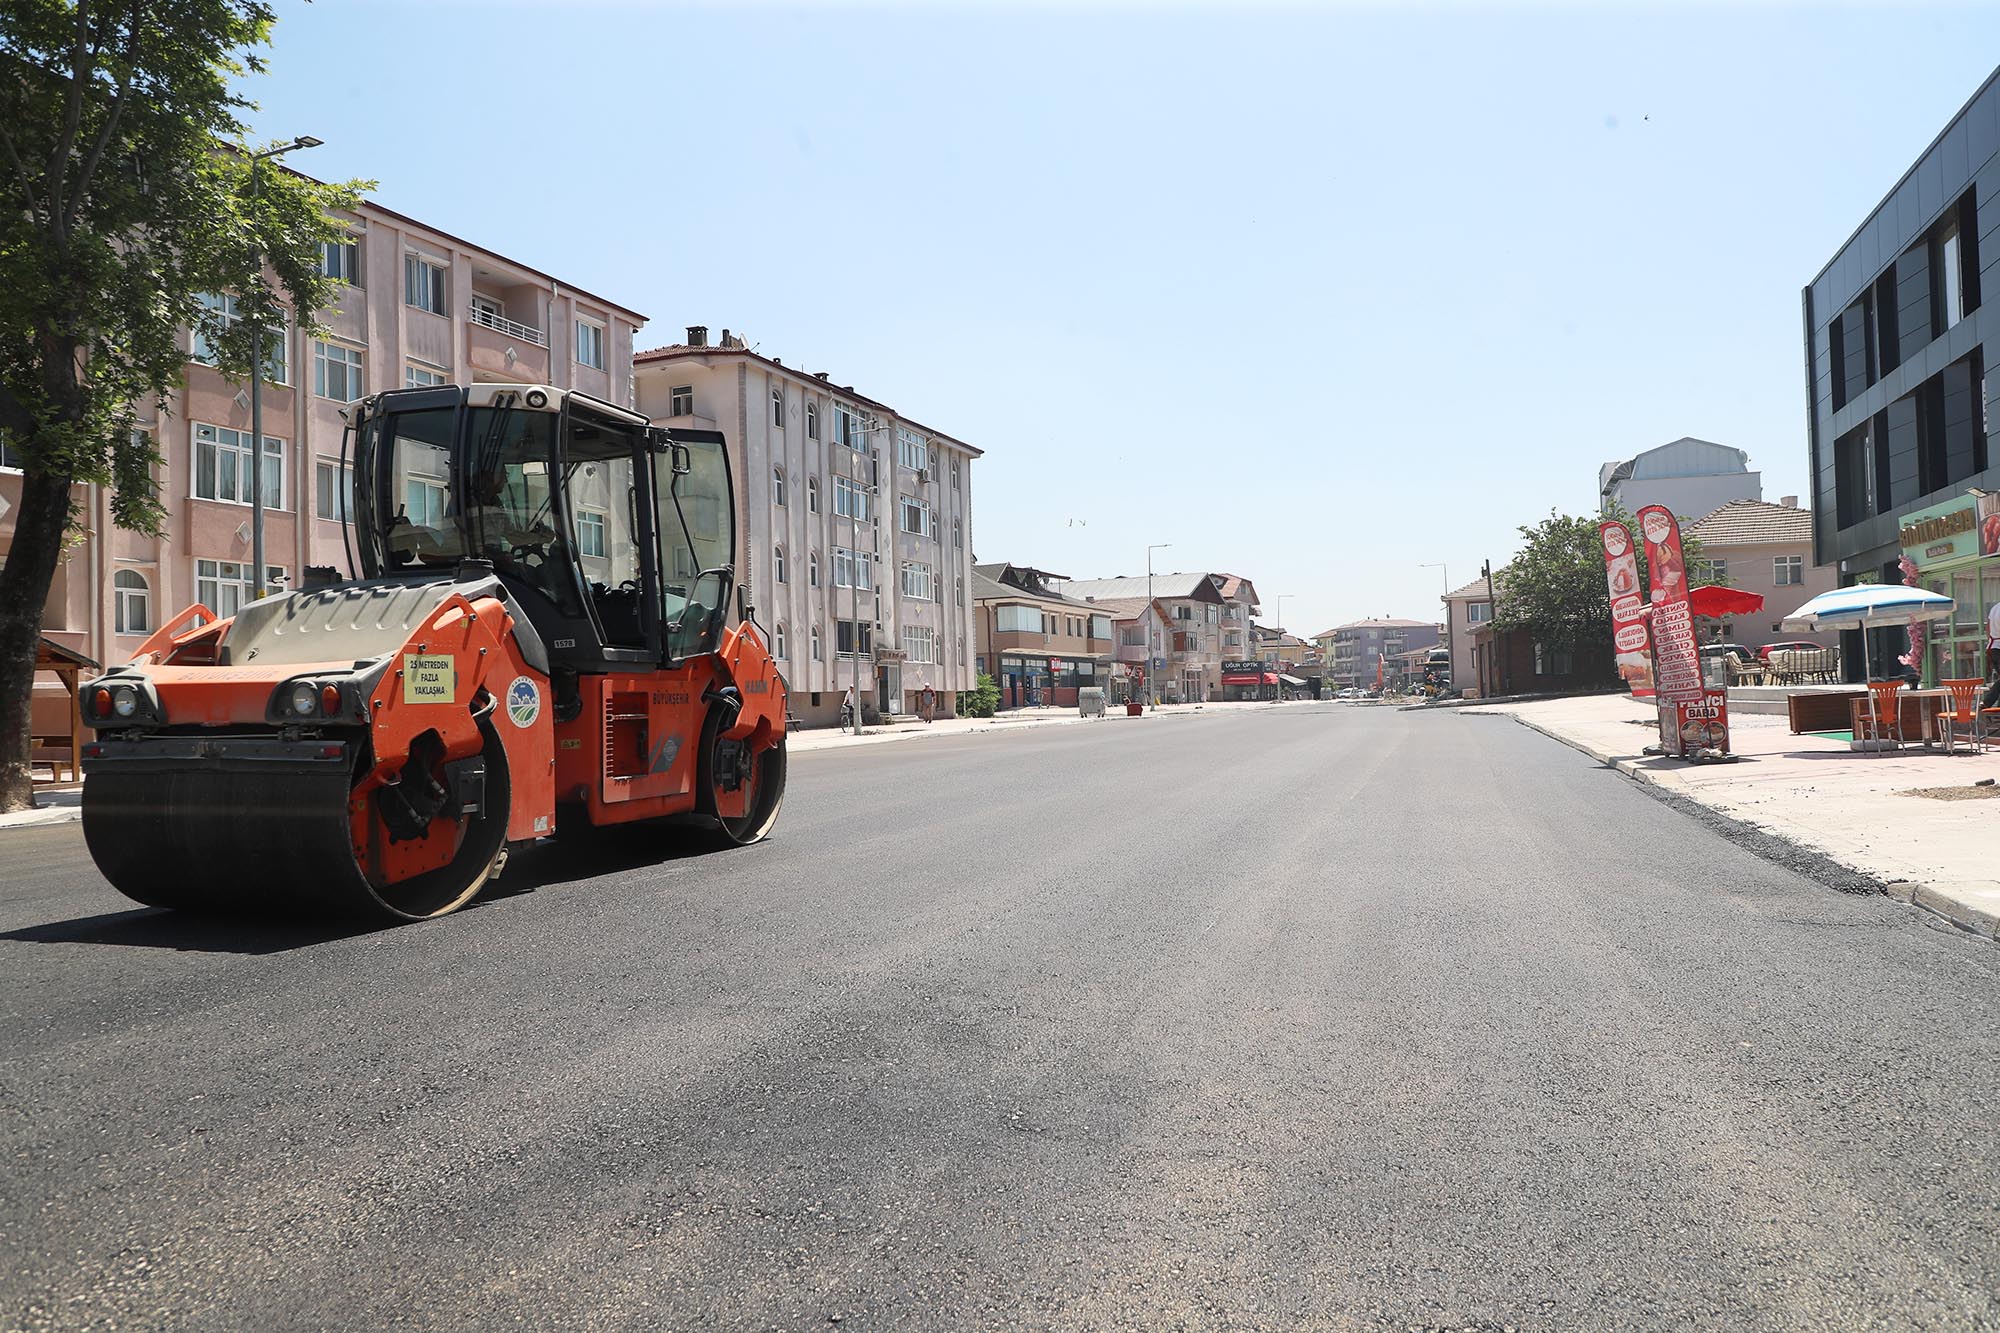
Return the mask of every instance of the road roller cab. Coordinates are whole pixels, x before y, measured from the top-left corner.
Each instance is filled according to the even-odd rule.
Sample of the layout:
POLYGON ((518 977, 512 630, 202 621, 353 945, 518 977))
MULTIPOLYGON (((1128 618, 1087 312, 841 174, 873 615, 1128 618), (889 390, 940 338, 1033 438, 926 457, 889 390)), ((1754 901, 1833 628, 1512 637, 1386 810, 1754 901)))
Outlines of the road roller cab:
POLYGON ((253 602, 228 619, 191 606, 150 637, 132 662, 83 687, 80 699, 98 738, 85 748, 84 826, 93 855, 116 888, 140 901, 183 908, 356 911, 405 920, 442 914, 466 902, 504 865, 508 844, 605 825, 688 816, 689 835, 737 845, 762 839, 775 821, 785 782, 785 685, 754 624, 733 614, 734 507, 726 448, 719 433, 663 429, 618 406, 552 388, 488 384, 396 390, 350 404, 346 448, 353 462, 351 578, 315 568, 299 591, 253 602))

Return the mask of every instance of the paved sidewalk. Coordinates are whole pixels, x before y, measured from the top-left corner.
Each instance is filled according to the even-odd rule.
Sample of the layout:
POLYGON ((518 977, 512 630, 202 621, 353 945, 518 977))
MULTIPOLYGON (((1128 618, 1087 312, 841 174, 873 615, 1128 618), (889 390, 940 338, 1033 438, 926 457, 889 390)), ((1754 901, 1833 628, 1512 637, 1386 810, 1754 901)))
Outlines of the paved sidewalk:
POLYGON ((1294 700, 1281 704, 1265 701, 1162 705, 1135 718, 1127 716, 1122 705, 1107 708, 1104 718, 1082 718, 1074 706, 1011 709, 983 719, 943 718, 928 725, 921 722, 871 726, 859 737, 840 729, 821 727, 791 732, 787 748, 793 753, 915 739, 927 736, 949 736, 1020 730, 1034 726, 1154 722, 1166 718, 1221 714, 1232 711, 1290 707, 1313 700, 1294 700))
POLYGON ((58 786, 37 786, 33 794, 38 808, 31 810, 0 815, 0 830, 11 828, 43 825, 80 819, 81 786, 74 783, 58 786))
POLYGON ((1486 711, 1507 715, 1638 780, 1687 797, 1709 808, 1824 853, 1835 861, 1884 882, 1888 892, 1991 938, 2000 924, 2000 797, 1970 797, 1982 779, 2000 779, 2000 750, 1956 757, 1918 748, 1886 753, 1857 753, 1842 739, 1792 734, 1784 717, 1732 714, 1731 737, 1735 763, 1695 764, 1641 753, 1658 739, 1654 707, 1626 696, 1604 695, 1498 706, 1486 711), (1938 799, 1910 794, 1919 789, 1963 791, 1969 799, 1938 799))

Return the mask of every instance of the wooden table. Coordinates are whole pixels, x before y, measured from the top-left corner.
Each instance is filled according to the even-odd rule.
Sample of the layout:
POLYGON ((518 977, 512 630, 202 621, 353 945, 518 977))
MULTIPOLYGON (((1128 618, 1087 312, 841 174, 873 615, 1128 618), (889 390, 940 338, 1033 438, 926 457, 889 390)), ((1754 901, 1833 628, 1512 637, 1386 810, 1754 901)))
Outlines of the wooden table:
MULTIPOLYGON (((1938 736, 1936 722, 1939 714, 1951 707, 1951 691, 1940 687, 1936 688, 1899 691, 1897 695, 1899 744, 1909 744, 1914 732, 1926 749, 1932 749, 1938 736)), ((1872 719, 1873 705, 1872 696, 1848 697, 1852 748, 1878 743, 1861 739, 1864 720, 1872 719)))

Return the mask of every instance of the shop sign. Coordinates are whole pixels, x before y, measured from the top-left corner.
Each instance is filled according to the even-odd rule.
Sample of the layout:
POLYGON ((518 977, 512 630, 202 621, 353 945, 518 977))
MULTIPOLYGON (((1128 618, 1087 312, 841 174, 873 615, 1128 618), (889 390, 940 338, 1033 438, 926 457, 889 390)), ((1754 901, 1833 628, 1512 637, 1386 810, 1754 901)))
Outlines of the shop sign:
POLYGON ((907 660, 907 654, 904 650, 876 647, 873 655, 876 661, 884 663, 900 663, 907 660))
POLYGON ((1697 700, 1677 702, 1674 706, 1677 737, 1682 751, 1691 752, 1703 749, 1725 754, 1729 753, 1729 741, 1726 690, 1708 690, 1697 700))
POLYGON ((1604 556, 1612 616, 1616 671, 1635 696, 1646 697, 1653 692, 1652 664, 1647 618, 1649 609, 1640 596, 1636 557, 1631 534, 1622 522, 1607 521, 1600 524, 1600 540, 1604 556))
POLYGON ((1921 569, 1944 563, 1973 557, 1981 553, 1982 534, 1976 497, 1967 494, 1944 502, 1905 514, 1899 521, 1899 539, 1903 554, 1921 569))
POLYGON ((1252 660, 1226 660, 1221 665, 1222 671, 1226 674, 1257 674, 1263 672, 1264 666, 1263 662, 1252 660))

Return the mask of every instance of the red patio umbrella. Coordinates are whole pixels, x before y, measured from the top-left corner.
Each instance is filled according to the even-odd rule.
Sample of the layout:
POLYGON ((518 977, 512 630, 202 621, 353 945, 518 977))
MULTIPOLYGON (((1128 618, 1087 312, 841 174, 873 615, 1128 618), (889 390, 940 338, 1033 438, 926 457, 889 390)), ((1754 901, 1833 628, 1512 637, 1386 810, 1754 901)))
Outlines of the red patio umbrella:
POLYGON ((1764 608, 1765 598, 1761 595, 1715 585, 1700 585, 1689 589, 1690 612, 1697 617, 1717 618, 1756 613, 1764 608))

